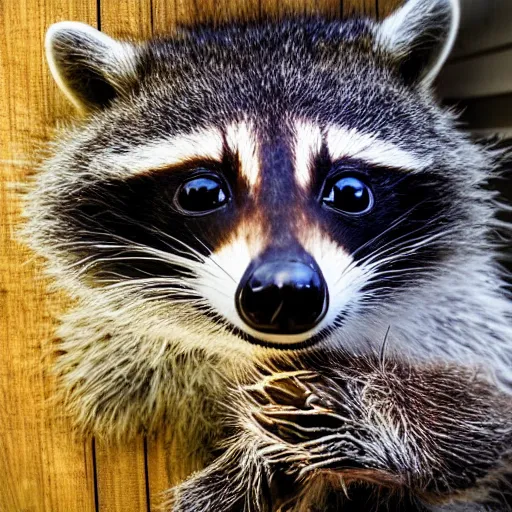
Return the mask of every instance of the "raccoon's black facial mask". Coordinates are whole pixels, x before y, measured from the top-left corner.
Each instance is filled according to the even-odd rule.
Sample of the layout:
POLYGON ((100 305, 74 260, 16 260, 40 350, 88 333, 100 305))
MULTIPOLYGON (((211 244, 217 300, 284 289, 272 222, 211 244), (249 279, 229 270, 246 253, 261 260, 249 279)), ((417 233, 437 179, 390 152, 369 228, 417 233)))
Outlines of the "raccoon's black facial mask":
MULTIPOLYGON (((217 262, 236 285, 232 300, 241 321, 232 325, 247 341, 279 347, 282 339, 286 348, 318 342, 334 322, 340 326, 352 307, 368 307, 377 300, 390 300, 412 281, 419 283, 430 276, 441 263, 454 254, 445 239, 457 231, 457 223, 464 214, 461 202, 440 169, 425 170, 419 173, 377 165, 349 158, 331 159, 325 145, 312 158, 309 169, 310 179, 307 188, 297 183, 292 153, 294 140, 291 132, 276 143, 268 142, 253 163, 258 172, 256 184, 251 185, 241 168, 251 164, 225 147, 221 160, 196 159, 181 165, 148 171, 129 177, 105 181, 100 191, 96 185, 83 187, 61 204, 60 214, 66 216, 78 243, 70 250, 79 258, 87 258, 87 274, 96 285, 107 286, 152 276, 161 279, 147 286, 147 291, 166 290, 165 278, 182 279, 183 298, 199 277, 184 262, 147 257, 147 249, 164 252, 192 251, 200 258, 207 258, 233 243, 229 238, 242 228, 255 234, 258 246, 241 275, 230 276, 229 262, 217 262), (346 270, 351 266, 359 272, 367 270, 368 274, 340 309, 332 276, 324 277, 325 254, 315 259, 315 241, 307 241, 308 232, 328 240, 334 250, 347 259, 346 270), (324 322, 331 302, 335 304, 329 322, 324 322), (120 254, 119 240, 130 247, 120 254), (90 246, 95 246, 95 255, 88 252, 90 246)), ((225 315, 223 309, 214 303, 218 315, 225 315)), ((343 267, 339 267, 337 280, 343 278, 343 267)))

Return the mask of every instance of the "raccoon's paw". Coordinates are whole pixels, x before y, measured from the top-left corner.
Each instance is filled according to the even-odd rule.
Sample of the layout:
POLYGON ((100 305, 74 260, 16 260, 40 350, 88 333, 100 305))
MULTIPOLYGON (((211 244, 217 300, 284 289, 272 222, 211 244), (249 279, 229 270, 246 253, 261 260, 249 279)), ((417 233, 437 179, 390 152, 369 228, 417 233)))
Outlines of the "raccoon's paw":
POLYGON ((262 460, 302 482, 309 477, 332 478, 334 472, 348 488, 351 483, 367 485, 392 492, 407 493, 423 503, 446 503, 446 512, 456 511, 483 512, 487 508, 472 504, 477 500, 482 503, 504 486, 503 481, 510 482, 508 475, 511 466, 510 421, 512 411, 509 398, 499 395, 485 382, 476 381, 473 372, 454 372, 453 368, 405 368, 397 366, 383 372, 376 367, 362 367, 362 371, 340 372, 339 378, 311 372, 278 373, 244 390, 251 401, 244 424, 259 443, 258 453, 262 460), (457 509, 456 502, 467 503, 457 509))
MULTIPOLYGON (((311 371, 299 370, 272 374, 267 376, 259 382, 250 386, 243 387, 243 391, 250 401, 261 406, 291 407, 297 409, 309 409, 312 404, 322 402, 321 397, 316 394, 315 390, 321 379, 317 373, 311 371)), ((326 401, 324 405, 329 405, 326 401)))
POLYGON ((253 430, 269 438, 261 450, 261 456, 270 464, 284 465, 287 473, 299 472, 301 476, 316 470, 356 467, 370 469, 377 469, 377 462, 363 449, 364 443, 365 429, 360 427, 355 435, 351 418, 343 412, 343 405, 332 402, 332 397, 321 391, 331 384, 324 378, 311 371, 296 371, 275 374, 267 377, 255 385, 245 388, 245 392, 253 404, 250 414, 253 430))

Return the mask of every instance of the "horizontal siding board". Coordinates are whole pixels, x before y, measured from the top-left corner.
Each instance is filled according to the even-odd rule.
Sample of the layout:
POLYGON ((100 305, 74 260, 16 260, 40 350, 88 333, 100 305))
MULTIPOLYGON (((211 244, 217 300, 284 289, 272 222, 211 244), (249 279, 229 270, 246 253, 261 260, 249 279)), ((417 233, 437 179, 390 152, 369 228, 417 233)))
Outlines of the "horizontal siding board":
POLYGON ((448 64, 441 73, 438 85, 439 94, 446 98, 466 98, 499 95, 512 92, 512 48, 486 55, 465 59, 459 62, 448 64))
POLYGON ((458 39, 451 58, 456 59, 512 44, 512 0, 461 0, 461 27, 458 39))
POLYGON ((481 130, 501 132, 505 129, 512 129, 512 93, 504 95, 466 100, 456 102, 454 105, 457 110, 462 111, 461 120, 464 124, 475 130, 481 130))

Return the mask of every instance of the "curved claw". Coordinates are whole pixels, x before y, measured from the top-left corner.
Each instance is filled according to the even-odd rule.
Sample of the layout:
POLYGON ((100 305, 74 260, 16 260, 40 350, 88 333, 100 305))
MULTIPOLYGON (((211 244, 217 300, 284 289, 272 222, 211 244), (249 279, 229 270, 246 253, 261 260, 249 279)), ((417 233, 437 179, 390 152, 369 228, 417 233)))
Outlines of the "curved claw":
POLYGON ((244 387, 242 391, 254 402, 261 406, 268 405, 291 406, 298 408, 307 408, 313 394, 312 389, 307 383, 315 381, 318 377, 316 373, 308 371, 294 371, 273 374, 266 377, 261 381, 253 385, 244 387))

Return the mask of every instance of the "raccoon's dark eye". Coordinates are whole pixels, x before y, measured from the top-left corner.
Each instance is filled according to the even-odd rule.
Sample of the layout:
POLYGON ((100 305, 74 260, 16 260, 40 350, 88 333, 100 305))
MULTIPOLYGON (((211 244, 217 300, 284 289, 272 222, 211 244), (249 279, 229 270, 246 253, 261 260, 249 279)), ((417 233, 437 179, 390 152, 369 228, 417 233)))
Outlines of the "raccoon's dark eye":
POLYGON ((195 214, 204 214, 209 213, 223 206, 228 202, 229 198, 227 186, 217 177, 212 175, 197 176, 184 182, 178 189, 175 199, 177 206, 186 213, 195 214))
POLYGON ((322 202, 327 206, 343 213, 354 215, 358 215, 369 212, 372 208, 374 203, 373 195, 369 187, 358 177, 347 175, 337 177, 332 180, 328 181, 322 195, 322 202))

